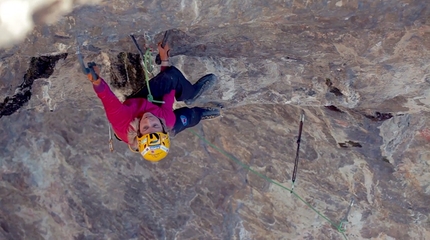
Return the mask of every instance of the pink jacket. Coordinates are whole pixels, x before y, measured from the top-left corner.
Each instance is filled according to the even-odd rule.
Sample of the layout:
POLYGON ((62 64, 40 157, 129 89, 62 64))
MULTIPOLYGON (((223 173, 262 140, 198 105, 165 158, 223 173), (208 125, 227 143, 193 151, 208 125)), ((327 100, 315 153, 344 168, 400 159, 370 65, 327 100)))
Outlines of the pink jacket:
POLYGON ((136 118, 140 118, 145 112, 150 112, 156 116, 165 120, 168 128, 172 129, 175 123, 176 119, 173 109, 173 105, 175 98, 175 90, 173 90, 168 94, 164 95, 163 100, 165 103, 160 106, 155 105, 144 98, 138 98, 128 99, 122 103, 118 99, 111 90, 106 82, 102 79, 101 83, 97 86, 93 85, 94 90, 102 102, 108 119, 111 124, 114 131, 119 138, 125 142, 128 143, 127 135, 130 122, 136 118))

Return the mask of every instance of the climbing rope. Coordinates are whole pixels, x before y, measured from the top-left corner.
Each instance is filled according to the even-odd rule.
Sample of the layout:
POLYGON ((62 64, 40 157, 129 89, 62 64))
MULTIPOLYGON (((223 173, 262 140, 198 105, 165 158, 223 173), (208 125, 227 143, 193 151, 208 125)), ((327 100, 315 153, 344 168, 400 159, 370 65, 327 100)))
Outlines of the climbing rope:
POLYGON ((154 100, 153 96, 150 89, 149 82, 149 73, 153 71, 152 64, 152 58, 151 49, 149 48, 146 49, 145 53, 143 53, 136 40, 133 35, 130 35, 134 43, 138 50, 141 57, 141 64, 144 71, 145 79, 148 92, 147 100, 151 102, 159 103, 163 103, 164 105, 164 101, 162 101, 154 100))
POLYGON ((146 84, 148 91, 147 101, 158 103, 162 103, 164 104, 166 102, 162 101, 154 100, 152 95, 151 92, 149 84, 149 72, 153 70, 150 70, 148 69, 153 67, 147 67, 153 65, 150 65, 152 60, 151 50, 149 49, 147 49, 144 56, 144 69, 146 84))
POLYGON ((285 190, 289 191, 296 197, 310 208, 316 213, 328 222, 337 229, 339 233, 341 233, 345 240, 347 238, 342 227, 343 221, 340 222, 340 224, 337 224, 321 213, 309 203, 307 202, 291 189, 288 188, 284 186, 280 183, 270 178, 265 175, 258 172, 254 170, 248 165, 242 162, 230 154, 219 148, 215 145, 210 142, 206 139, 190 129, 187 129, 193 134, 198 137, 211 147, 228 158, 232 160, 246 169, 262 178, 268 182, 274 184, 279 187, 285 190))

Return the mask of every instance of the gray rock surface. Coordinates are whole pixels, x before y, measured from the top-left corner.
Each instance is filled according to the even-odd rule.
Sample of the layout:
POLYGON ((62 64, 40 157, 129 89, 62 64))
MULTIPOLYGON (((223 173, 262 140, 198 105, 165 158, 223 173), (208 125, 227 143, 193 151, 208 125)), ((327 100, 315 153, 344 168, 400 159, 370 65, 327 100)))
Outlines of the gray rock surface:
POLYGON ((252 1, 121 1, 113 0, 94 5, 76 5, 72 12, 52 24, 39 22, 23 42, 0 50, 0 239, 345 239, 430 239, 430 61, 430 11, 426 0, 252 1), (142 79, 137 62, 137 51, 128 34, 134 34, 141 45, 155 48, 166 30, 170 30, 171 60, 193 82, 206 73, 214 73, 221 79, 214 89, 197 101, 196 105, 224 105, 223 118, 205 121, 173 138, 170 156, 156 164, 144 161, 120 142, 114 141, 115 152, 110 153, 108 143, 108 123, 101 105, 85 76, 81 74, 75 53, 77 41, 86 60, 102 64, 102 74, 121 99, 141 86, 142 79), (294 190, 308 205, 284 188, 257 175, 261 173, 290 190, 301 110, 306 114, 302 138, 297 179, 294 190), (337 227, 346 214, 351 197, 355 200, 342 234, 337 227), (121 66, 130 73, 128 80, 121 72, 121 66), (310 206, 326 217, 319 216, 310 206), (250 166, 251 170, 237 161, 250 166))

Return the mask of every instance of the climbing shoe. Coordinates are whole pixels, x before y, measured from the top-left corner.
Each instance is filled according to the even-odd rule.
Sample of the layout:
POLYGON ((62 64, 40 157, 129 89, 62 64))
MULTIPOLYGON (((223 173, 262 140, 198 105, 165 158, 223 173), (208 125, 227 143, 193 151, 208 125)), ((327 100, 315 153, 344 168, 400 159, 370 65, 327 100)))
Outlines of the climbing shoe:
POLYGON ((212 119, 220 116, 220 110, 215 108, 205 107, 207 108, 200 108, 202 109, 202 113, 201 120, 203 120, 212 119))
POLYGON ((195 100, 199 97, 206 91, 212 87, 215 83, 217 78, 214 74, 207 74, 198 80, 193 86, 195 90, 195 93, 193 97, 184 101, 187 105, 193 104, 195 100))

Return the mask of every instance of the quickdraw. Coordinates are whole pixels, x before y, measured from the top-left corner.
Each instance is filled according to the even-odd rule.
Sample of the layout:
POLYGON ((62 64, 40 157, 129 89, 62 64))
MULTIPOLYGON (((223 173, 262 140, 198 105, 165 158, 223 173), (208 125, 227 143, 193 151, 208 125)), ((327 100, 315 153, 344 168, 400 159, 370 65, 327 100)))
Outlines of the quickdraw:
POLYGON ((112 153, 114 151, 113 142, 112 131, 110 123, 109 126, 109 148, 112 153))
POLYGON ((301 136, 302 134, 303 124, 305 116, 304 112, 303 110, 300 118, 299 133, 297 141, 297 147, 295 160, 293 172, 292 179, 292 186, 291 193, 292 193, 294 189, 294 185, 296 178, 298 165, 300 148, 301 136))

